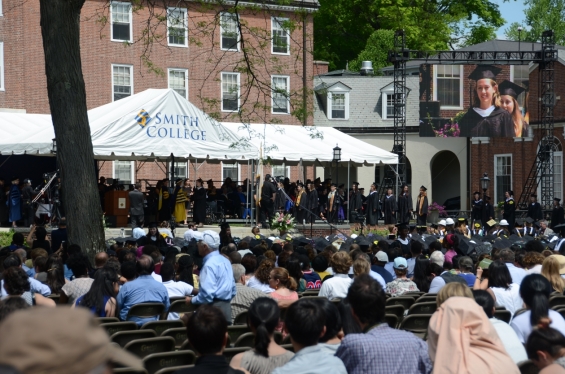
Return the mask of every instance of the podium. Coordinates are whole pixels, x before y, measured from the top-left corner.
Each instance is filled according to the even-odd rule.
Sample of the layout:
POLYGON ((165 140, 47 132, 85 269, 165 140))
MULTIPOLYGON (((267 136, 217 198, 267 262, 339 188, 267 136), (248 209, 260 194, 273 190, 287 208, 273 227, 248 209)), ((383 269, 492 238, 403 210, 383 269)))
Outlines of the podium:
POLYGON ((105 197, 105 210, 106 216, 110 216, 115 217, 116 227, 127 227, 127 223, 128 219, 130 204, 129 199, 129 191, 119 191, 114 190, 106 192, 105 197))

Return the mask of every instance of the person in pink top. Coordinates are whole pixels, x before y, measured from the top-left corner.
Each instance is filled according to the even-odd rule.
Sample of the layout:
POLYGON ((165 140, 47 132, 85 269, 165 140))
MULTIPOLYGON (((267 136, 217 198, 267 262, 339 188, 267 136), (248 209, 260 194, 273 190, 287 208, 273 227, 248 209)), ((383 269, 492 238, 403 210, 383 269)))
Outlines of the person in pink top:
MULTIPOLYGON (((459 243, 459 239, 456 235, 452 234, 449 234, 444 238, 443 243, 443 247, 447 249, 446 253, 445 254, 445 262, 450 262, 451 264, 454 256, 458 255, 458 251, 459 253, 458 247, 459 243)), ((457 263, 452 265, 457 266, 457 263)))
MULTIPOLYGON (((294 278, 289 275, 288 271, 284 268, 279 267, 271 270, 269 278, 269 286, 276 290, 268 295, 277 300, 288 300, 291 304, 299 299, 298 294, 296 291, 297 287, 297 284, 294 278)), ((284 322, 281 320, 275 330, 275 331, 279 332, 283 332, 284 322)))

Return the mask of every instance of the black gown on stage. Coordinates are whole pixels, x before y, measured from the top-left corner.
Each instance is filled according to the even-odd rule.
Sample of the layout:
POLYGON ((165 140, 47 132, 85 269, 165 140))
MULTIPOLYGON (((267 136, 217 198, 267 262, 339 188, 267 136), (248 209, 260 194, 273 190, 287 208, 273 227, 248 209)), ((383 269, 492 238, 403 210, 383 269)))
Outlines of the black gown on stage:
POLYGON ((543 219, 543 215, 541 207, 541 205, 537 202, 533 203, 528 204, 528 211, 527 216, 535 220, 533 221, 537 221, 543 219))
POLYGON ((385 224, 396 224, 396 214, 395 214, 398 209, 396 199, 394 195, 390 195, 389 197, 385 196, 383 199, 382 204, 385 224))
POLYGON ((408 224, 410 221, 411 215, 410 211, 413 211, 413 203, 410 194, 402 194, 398 199, 398 223, 403 223, 408 224))
POLYGON ((560 206, 558 207, 553 207, 551 219, 550 228, 554 229, 553 228, 558 225, 564 223, 564 208, 560 206))
POLYGON ((428 209, 428 199, 426 194, 426 196, 418 195, 416 205, 416 211, 417 225, 425 226, 426 224, 428 209), (422 198, 424 199, 421 210, 420 209, 420 202, 422 198))
POLYGON ((378 194, 376 191, 370 193, 366 200, 367 204, 366 221, 367 225, 374 226, 378 224, 379 204, 378 194))
POLYGON ((472 108, 471 107, 459 122, 460 133, 460 137, 514 137, 515 135, 514 124, 511 116, 504 108, 495 108, 489 116, 483 117, 472 108))
POLYGON ((191 201, 193 201, 193 219, 196 224, 200 224, 200 223, 204 224, 206 219, 206 203, 207 193, 206 195, 207 189, 203 188, 194 188, 193 193, 191 197, 191 201))

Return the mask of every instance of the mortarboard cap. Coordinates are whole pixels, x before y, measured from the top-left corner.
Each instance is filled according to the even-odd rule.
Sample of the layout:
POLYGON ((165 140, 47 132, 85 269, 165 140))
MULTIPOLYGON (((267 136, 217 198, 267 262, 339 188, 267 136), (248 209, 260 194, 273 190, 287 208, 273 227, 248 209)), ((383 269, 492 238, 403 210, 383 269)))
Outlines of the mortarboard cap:
POLYGON ((499 91, 500 95, 507 95, 511 96, 515 99, 523 92, 526 90, 522 87, 512 82, 506 80, 499 84, 499 91))
POLYGON ((516 225, 521 226, 524 224, 524 220, 519 218, 518 217, 515 221, 516 225))
POLYGON ((478 65, 468 77, 470 79, 477 81, 481 79, 495 79, 502 69, 494 66, 492 65, 478 65))
POLYGON ((356 186, 359 186, 359 182, 353 182, 352 184, 356 186))
POLYGON ((426 187, 422 185, 420 188, 421 190, 426 191, 427 191, 427 188, 426 187))
POLYGON ((531 223, 530 224, 534 222, 534 221, 531 217, 527 217, 524 221, 527 223, 531 223))
POLYGON ((492 226, 496 225, 498 223, 494 220, 492 219, 488 221, 487 220, 487 225, 492 226))
POLYGON ((482 224, 480 220, 476 220, 478 221, 475 221, 474 226, 478 228, 479 228, 483 225, 482 224))
POLYGON ((559 198, 555 198, 552 200, 559 202, 562 200, 559 198))
POLYGON ((476 191, 472 194, 474 195, 479 194, 480 196, 480 192, 476 191))
POLYGON ((230 224, 228 222, 224 222, 220 224, 219 227, 223 230, 228 229, 226 228, 230 228, 230 224))

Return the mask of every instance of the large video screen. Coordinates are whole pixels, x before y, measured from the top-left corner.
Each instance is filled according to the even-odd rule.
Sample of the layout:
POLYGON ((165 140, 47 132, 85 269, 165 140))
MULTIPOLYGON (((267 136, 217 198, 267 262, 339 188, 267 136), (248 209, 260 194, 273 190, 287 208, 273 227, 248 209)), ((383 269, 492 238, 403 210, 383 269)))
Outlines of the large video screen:
POLYGON ((527 65, 429 65, 420 69, 421 77, 420 86, 420 123, 419 130, 421 137, 524 137, 528 135, 529 119, 528 106, 529 92, 529 70, 527 65))

